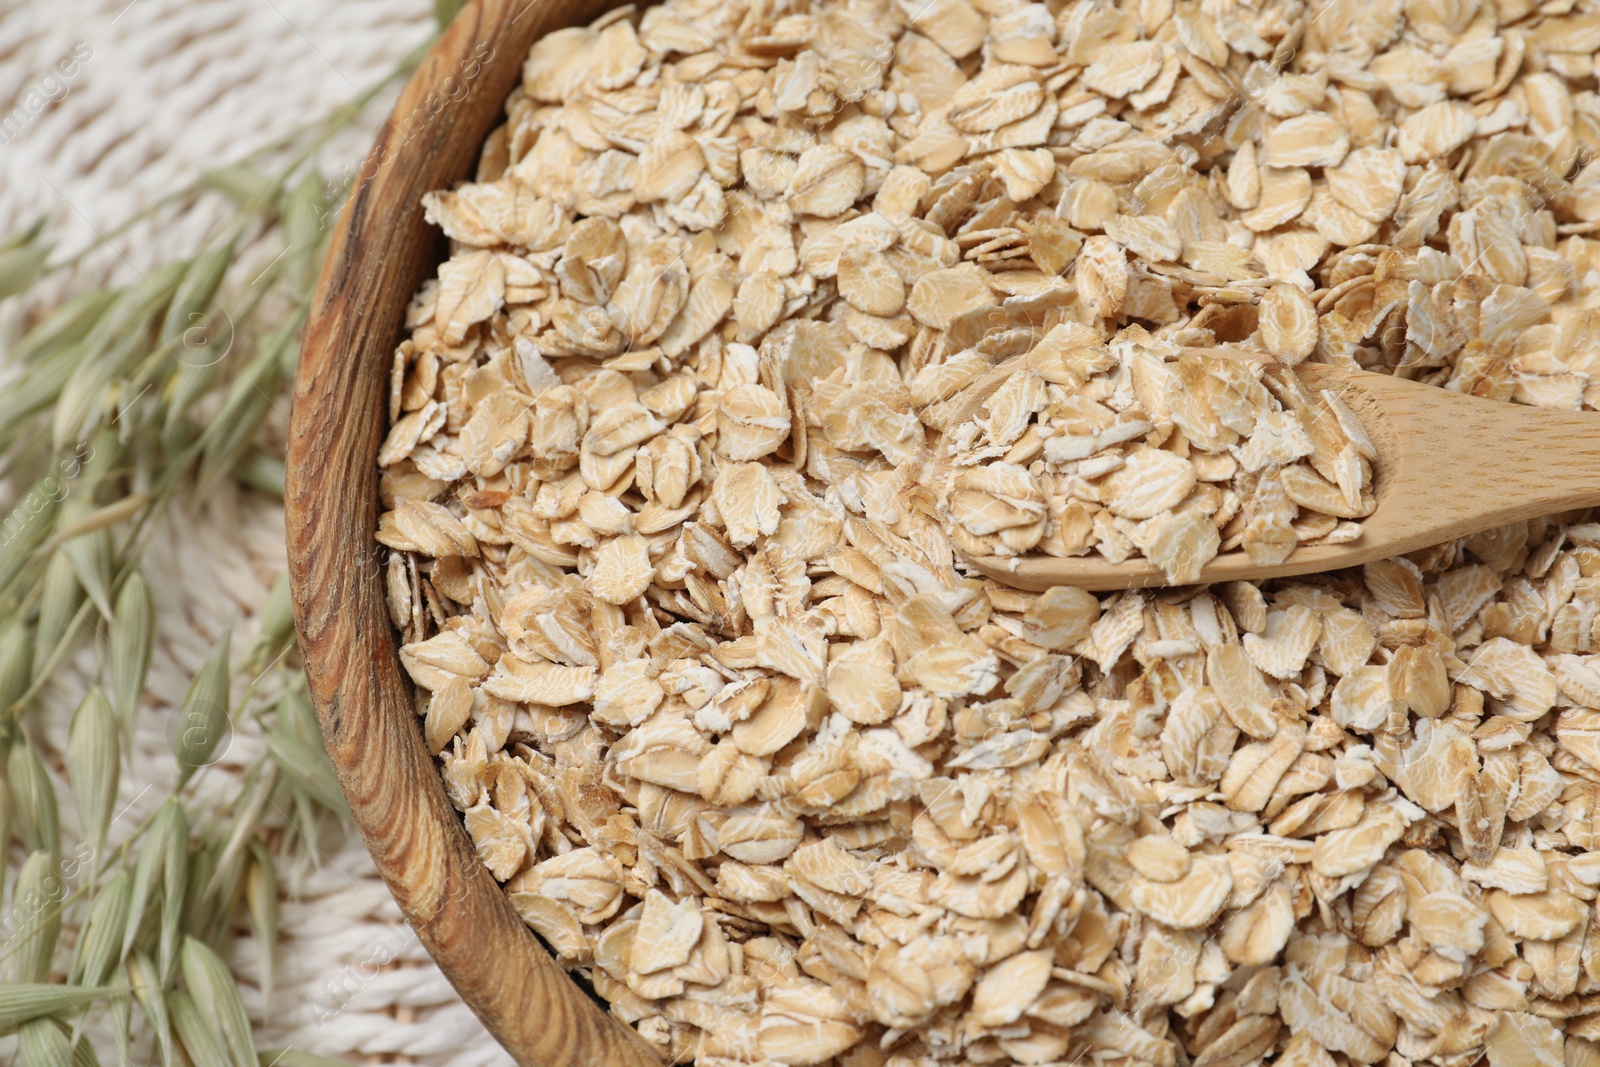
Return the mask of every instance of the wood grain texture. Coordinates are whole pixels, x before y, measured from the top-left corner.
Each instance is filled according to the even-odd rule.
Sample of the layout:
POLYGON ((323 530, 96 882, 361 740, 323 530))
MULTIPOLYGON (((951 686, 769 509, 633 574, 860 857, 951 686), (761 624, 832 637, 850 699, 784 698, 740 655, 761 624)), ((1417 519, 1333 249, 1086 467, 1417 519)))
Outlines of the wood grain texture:
MULTIPOLYGON (((1332 570, 1392 557, 1519 520, 1600 505, 1600 414, 1556 411, 1482 399, 1392 376, 1306 363, 1296 369, 1308 388, 1334 390, 1361 420, 1379 453, 1373 466, 1376 509, 1363 523, 1361 539, 1349 544, 1299 547, 1281 565, 1257 567, 1242 550, 1224 553, 1202 568, 1200 583, 1278 577, 1332 570)), ((1092 591, 1167 585, 1161 572, 1142 558, 1115 564, 1093 557, 1064 558, 1030 555, 1016 558, 978 557, 971 562, 992 579, 1024 589, 1039 590, 1070 584, 1092 591)), ((971 412, 1016 369, 1008 360, 972 386, 971 412)))
POLYGON ((408 300, 442 256, 443 242, 422 216, 422 193, 471 177, 484 138, 503 117, 503 105, 534 39, 551 30, 588 21, 612 5, 606 0, 475 0, 467 4, 409 82, 357 178, 337 227, 313 303, 295 383, 286 497, 289 560, 299 639, 326 743, 361 834, 402 910, 446 976, 509 1052, 527 1067, 600 1064, 639 1065, 659 1063, 652 1049, 588 997, 551 958, 515 913, 475 853, 422 741, 412 682, 402 672, 385 603, 381 550, 374 540, 378 502, 376 454, 386 428, 388 376, 408 300))

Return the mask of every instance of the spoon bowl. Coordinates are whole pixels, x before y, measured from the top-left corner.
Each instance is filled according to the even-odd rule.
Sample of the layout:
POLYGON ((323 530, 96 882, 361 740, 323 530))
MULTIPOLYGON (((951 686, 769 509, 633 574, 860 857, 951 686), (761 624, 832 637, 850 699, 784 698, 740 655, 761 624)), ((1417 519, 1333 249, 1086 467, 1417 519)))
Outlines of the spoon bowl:
MULTIPOLYGON (((1204 566, 1197 584, 1280 577, 1345 568, 1406 553, 1524 519, 1600 505, 1600 415, 1539 408, 1488 400, 1390 375, 1319 364, 1302 364, 1294 369, 1308 389, 1334 391, 1360 420, 1378 453, 1372 463, 1376 508, 1362 521, 1360 538, 1347 544, 1300 546, 1278 565, 1257 565, 1243 550, 1226 551, 1204 566)), ((1064 584, 1095 591, 1170 585, 1160 570, 1142 557, 1115 564, 1097 556, 1057 557, 1034 554, 1016 557, 974 556, 969 561, 986 576, 1013 587, 1036 591, 1064 584)), ((970 387, 966 411, 973 414, 1026 355, 1003 362, 970 387)))

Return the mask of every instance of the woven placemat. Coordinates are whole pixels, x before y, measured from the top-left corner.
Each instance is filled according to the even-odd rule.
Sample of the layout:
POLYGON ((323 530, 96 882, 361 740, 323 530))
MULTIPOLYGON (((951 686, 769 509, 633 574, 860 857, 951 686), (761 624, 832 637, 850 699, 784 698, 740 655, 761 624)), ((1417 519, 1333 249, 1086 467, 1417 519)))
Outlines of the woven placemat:
MULTIPOLYGON (((134 281, 152 266, 192 251, 229 210, 220 198, 153 213, 119 234, 123 225, 209 169, 261 149, 378 81, 433 31, 431 0, 208 0, 71 0, 0 9, 0 234, 46 214, 65 254, 112 235, 112 241, 42 287, 36 298, 47 302, 89 287, 134 281)), ((407 926, 352 830, 325 833, 306 862, 283 872, 282 937, 274 948, 276 983, 268 1002, 259 987, 260 961, 249 944, 230 961, 241 981, 261 1047, 290 1047, 364 1063, 411 1063, 465 1067, 511 1062, 432 964, 407 926)), ((233 621, 236 652, 242 655, 254 638, 254 615, 285 565, 282 507, 265 497, 227 486, 204 499, 182 501, 163 518, 144 567, 158 607, 159 628, 149 690, 157 699, 142 717, 130 771, 125 771, 121 798, 132 823, 155 809, 174 775, 168 735, 170 714, 219 633, 233 621)), ((39 704, 34 725, 48 745, 63 746, 69 715, 97 670, 93 649, 85 649, 39 704)), ((362 120, 330 141, 319 160, 325 174, 338 175, 357 165, 394 94, 377 99, 362 120)), ((221 789, 260 749, 260 734, 247 722, 199 787, 221 789)), ((264 245, 241 254, 241 272, 275 255, 264 245)), ((17 328, 17 308, 0 318, 0 337, 17 328)), ((287 399, 275 416, 282 434, 287 399)), ((0 499, 16 491, 0 483, 0 499)))

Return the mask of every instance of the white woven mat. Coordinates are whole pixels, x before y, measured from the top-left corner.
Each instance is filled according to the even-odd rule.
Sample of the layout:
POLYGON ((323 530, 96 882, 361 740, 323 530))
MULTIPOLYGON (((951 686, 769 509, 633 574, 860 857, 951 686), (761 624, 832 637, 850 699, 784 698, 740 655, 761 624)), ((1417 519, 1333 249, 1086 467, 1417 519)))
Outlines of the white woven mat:
MULTIPOLYGON (((212 166, 241 159, 378 80, 432 31, 431 0, 52 0, 0 3, 0 102, 11 115, 0 112, 0 234, 46 212, 67 251, 86 246, 212 166), (28 95, 54 98, 34 115, 28 95)), ((288 1046, 358 1062, 472 1066, 510 1063, 428 959, 376 874, 357 836, 324 839, 318 863, 286 874, 275 992, 265 1005, 256 984, 259 963, 250 953, 234 960, 263 1048, 288 1046)), ((160 624, 150 688, 163 705, 146 711, 121 794, 133 822, 154 809, 174 776, 165 723, 218 633, 233 619, 238 655, 254 640, 254 612, 285 565, 282 508, 262 496, 229 490, 173 509, 156 537, 144 571, 157 600, 160 624)), ((155 263, 191 251, 227 209, 216 201, 181 213, 156 213, 45 289, 55 296, 111 281, 130 282, 155 263)), ((63 746, 66 721, 95 669, 93 650, 85 649, 67 676, 47 695, 35 722, 50 743, 63 746)), ((393 96, 391 91, 352 129, 330 143, 320 163, 329 175, 358 164, 393 96)), ((260 736, 247 724, 209 777, 213 789, 259 750, 260 736)))

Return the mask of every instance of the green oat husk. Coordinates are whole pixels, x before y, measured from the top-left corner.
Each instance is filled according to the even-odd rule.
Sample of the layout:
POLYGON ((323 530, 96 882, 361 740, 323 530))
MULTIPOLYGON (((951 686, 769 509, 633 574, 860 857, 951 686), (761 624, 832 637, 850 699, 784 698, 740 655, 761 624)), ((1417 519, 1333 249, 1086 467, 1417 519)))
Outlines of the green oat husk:
POLYGON ((229 715, 229 652, 232 630, 230 625, 217 640, 210 656, 192 682, 179 711, 181 719, 175 747, 180 767, 180 787, 200 768, 209 764, 231 729, 229 715))
POLYGON ((190 434, 190 412, 196 402, 214 387, 235 338, 230 315, 213 302, 224 275, 233 262, 234 243, 231 239, 205 250, 193 260, 170 304, 161 328, 160 345, 172 353, 176 363, 166 395, 166 421, 162 439, 169 451, 178 452, 190 434))
POLYGON ((158 337, 162 345, 180 345, 185 335, 213 311, 212 303, 234 258, 235 242, 232 238, 214 243, 189 261, 167 307, 158 337))
POLYGON ((54 403, 92 351, 90 341, 86 338, 50 348, 39 355, 24 376, 8 385, 0 397, 0 440, 11 442, 20 427, 26 426, 30 417, 42 412, 54 403))
POLYGON ((14 1033, 21 1025, 30 1020, 60 1013, 75 1014, 108 994, 111 990, 69 984, 9 983, 0 986, 0 1034, 14 1033))
POLYGON ((64 473, 70 478, 76 477, 80 490, 97 502, 113 505, 118 502, 114 497, 114 489, 125 458, 125 449, 119 426, 113 425, 99 428, 76 453, 64 460, 64 473))
POLYGON ((324 221, 328 214, 325 182, 315 168, 309 168, 285 197, 283 221, 286 241, 286 271, 290 285, 300 291, 309 291, 315 281, 324 239, 324 221))
POLYGON ((256 643, 246 659, 246 669, 253 673, 261 671, 285 652, 293 643, 295 638, 293 606, 287 574, 281 574, 275 582, 257 615, 259 628, 256 643))
POLYGON ((155 610, 148 586, 139 571, 135 570, 123 583, 116 601, 110 633, 112 693, 116 707, 122 717, 125 730, 131 738, 133 720, 137 713, 151 660, 156 623, 155 610))
POLYGON ((235 1067, 255 1067, 256 1053, 246 1010, 234 977, 214 951, 193 937, 185 938, 180 957, 183 980, 194 1003, 215 1023, 235 1067))
POLYGON ((100 1067, 100 1061, 91 1043, 75 1034, 73 1034, 72 1061, 73 1067, 100 1067))
POLYGON ((215 1020, 207 1017, 198 1004, 187 994, 181 991, 172 991, 164 995, 173 1026, 188 1058, 195 1067, 229 1067, 233 1062, 229 1056, 222 1036, 215 1027, 215 1020))
MULTIPOLYGON (((177 798, 168 798, 151 821, 140 850, 134 873, 131 900, 120 954, 126 956, 131 952, 141 932, 145 917, 153 902, 166 900, 171 894, 167 892, 166 874, 169 855, 175 853, 186 858, 189 832, 187 816, 177 798)), ((177 888, 181 909, 181 895, 184 887, 181 883, 177 888)))
POLYGON ((258 169, 247 165, 237 164, 210 169, 200 179, 206 185, 224 194, 242 209, 255 211, 271 205, 279 191, 279 183, 258 169))
POLYGON ((173 822, 163 860, 163 894, 160 922, 158 948, 159 974, 163 985, 169 982, 176 966, 188 893, 188 873, 191 857, 188 829, 188 821, 186 817, 173 822))
POLYGON ((99 855, 106 839, 120 779, 121 759, 120 731, 115 714, 105 693, 97 687, 89 692, 75 713, 70 729, 66 758, 70 780, 77 803, 85 841, 92 856, 99 855))
POLYGON ((83 591, 71 558, 59 550, 51 555, 44 571, 42 588, 40 594, 34 665, 35 674, 42 674, 59 641, 65 633, 79 610, 83 591))
POLYGON ((321 745, 281 730, 274 730, 267 735, 268 749, 278 768, 292 784, 324 807, 336 811, 345 808, 345 801, 331 763, 321 745))
POLYGON ((241 484, 280 500, 284 497, 286 486, 286 467, 282 458, 256 446, 249 450, 242 460, 235 464, 233 471, 235 479, 241 484))
POLYGON ((157 314, 163 313, 186 271, 184 262, 160 266, 142 283, 121 293, 118 300, 84 340, 88 350, 81 372, 69 378, 58 396, 52 418, 52 442, 57 451, 64 451, 85 440, 99 427, 111 408, 110 390, 114 382, 129 372, 150 349, 150 325, 157 314))
POLYGON ((270 803, 271 792, 276 780, 277 766, 269 763, 247 781, 251 784, 247 802, 234 818, 226 840, 218 855, 215 868, 200 888, 198 896, 203 900, 219 895, 230 898, 247 850, 255 842, 270 803), (225 885, 230 892, 221 892, 225 885))
MULTIPOLYGON (((8 784, 0 780, 0 841, 10 842, 12 838, 14 801, 8 784)), ((3 893, 4 887, 9 870, 10 854, 11 849, 8 847, 0 851, 0 893, 3 893)))
MULTIPOLYGON (((117 1061, 121 1066, 130 1063, 129 1052, 132 1040, 132 997, 130 993, 121 992, 109 995, 106 999, 106 1010, 110 1018, 112 1031, 111 1040, 117 1052, 117 1061)), ((126 964, 120 964, 112 971, 112 977, 116 985, 125 988, 129 985, 126 964)))
POLYGON ((65 556, 79 585, 107 621, 112 618, 111 593, 113 562, 113 547, 109 529, 110 521, 99 513, 87 493, 71 495, 64 503, 58 521, 59 554, 65 556))
POLYGON ((66 494, 66 485, 60 475, 53 471, 35 482, 0 523, 0 601, 4 600, 12 584, 32 560, 34 551, 47 537, 54 523, 59 505, 66 494))
POLYGON ((22 698, 32 683, 33 675, 34 635, 32 628, 20 617, 14 617, 11 622, 0 634, 0 715, 9 710, 22 698))
POLYGON ((32 285, 54 245, 43 236, 44 220, 42 216, 22 232, 8 239, 0 249, 0 300, 13 295, 32 285))
MULTIPOLYGON (((181 948, 181 935, 194 936, 209 940, 220 937, 237 883, 227 880, 219 865, 220 844, 217 829, 213 827, 200 835, 200 840, 189 849, 184 911, 179 929, 175 932, 180 938, 174 945, 181 948), (206 896, 204 890, 214 879, 225 882, 226 894, 206 896)), ((171 971, 164 973, 164 977, 170 977, 171 971)))
POLYGON ((53 1018, 37 1018, 22 1024, 18 1032, 18 1067, 73 1067, 73 1054, 70 1039, 53 1018))
POLYGON ((87 918, 80 932, 68 973, 68 982, 96 986, 106 983, 121 958, 121 950, 132 901, 132 880, 126 870, 115 873, 95 894, 87 918))
POLYGON ((140 952, 128 960, 126 968, 133 997, 155 1034, 163 1067, 172 1067, 175 1061, 173 1045, 173 1021, 153 965, 146 953, 140 952))
POLYGON ((285 332, 265 339, 259 351, 232 384, 216 417, 200 439, 203 452, 196 481, 202 491, 214 486, 244 457, 273 407, 275 394, 283 379, 282 350, 285 345, 292 345, 293 332, 285 332))
POLYGON ((45 851, 53 855, 60 855, 60 840, 58 803, 53 782, 32 744, 23 739, 20 743, 11 743, 7 766, 7 779, 12 802, 11 810, 17 833, 28 852, 45 851))
POLYGON ((67 300, 30 329, 11 350, 11 358, 20 363, 29 363, 83 339, 115 301, 117 295, 115 290, 99 290, 78 295, 67 300))
POLYGON ((12 981, 20 983, 41 983, 47 980, 61 930, 61 907, 66 891, 55 857, 49 852, 41 850, 32 853, 20 868, 13 896, 13 916, 16 928, 10 954, 12 981))

